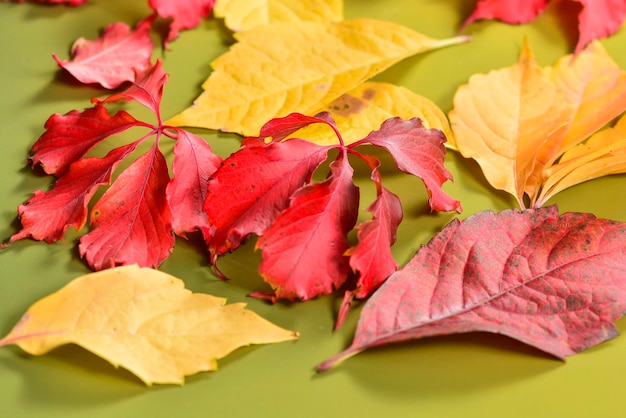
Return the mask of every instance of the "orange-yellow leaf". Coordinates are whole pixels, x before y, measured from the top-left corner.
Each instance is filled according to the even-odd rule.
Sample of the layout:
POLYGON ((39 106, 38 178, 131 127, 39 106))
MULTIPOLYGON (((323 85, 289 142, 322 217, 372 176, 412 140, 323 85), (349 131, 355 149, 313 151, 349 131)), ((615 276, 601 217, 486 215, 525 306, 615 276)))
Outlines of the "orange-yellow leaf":
MULTIPOLYGON (((395 116, 407 119, 415 117, 420 118, 426 128, 440 129, 446 135, 449 143, 452 133, 446 115, 430 100, 403 87, 387 83, 370 81, 362 84, 341 96, 328 105, 317 110, 328 112, 334 119, 343 139, 345 144, 350 144, 367 136, 371 131, 378 130, 384 121, 395 116)), ((313 124, 295 133, 294 137, 301 137, 313 142, 324 145, 337 144, 337 136, 331 129, 321 124, 313 124)))
POLYGON ((355 19, 332 23, 308 22, 290 22, 268 25, 235 34, 238 42, 226 53, 213 62, 213 71, 203 85, 204 92, 197 98, 192 106, 166 122, 171 125, 200 127, 238 133, 250 136, 257 136, 262 125, 272 118, 285 116, 293 112, 311 114, 380 72, 401 60, 418 53, 465 41, 465 37, 436 40, 394 23, 371 19, 355 19))
POLYGON ((32 355, 42 355, 61 345, 73 343, 81 346, 115 365, 128 369, 148 385, 155 383, 183 384, 185 375, 217 369, 217 360, 242 346, 278 342, 298 338, 296 333, 279 328, 245 308, 241 303, 225 305, 225 299, 188 291, 181 280, 160 271, 131 265, 85 275, 74 280, 58 291, 40 300, 31 306, 9 334, 0 341, 0 345, 15 344, 32 355))
MULTIPOLYGON (((521 207, 526 207, 526 198, 531 206, 538 206, 557 191, 597 176, 619 171, 618 165, 612 165, 610 169, 577 167, 577 176, 568 176, 568 182, 555 188, 556 179, 547 178, 556 171, 550 169, 565 152, 583 142, 591 135, 626 110, 626 73, 618 67, 598 42, 594 42, 575 57, 571 55, 565 56, 551 67, 541 68, 534 60, 529 46, 525 42, 519 62, 510 67, 471 77, 468 84, 459 88, 454 98, 454 108, 449 114, 457 149, 466 157, 475 159, 481 167, 486 178, 493 187, 506 191, 515 196, 521 207)), ((590 157, 589 161, 597 161, 597 157, 590 157)))
POLYGON ((341 21, 343 17, 343 0, 217 0, 213 11, 215 16, 224 19, 227 27, 235 32, 252 29, 263 25, 281 22, 298 21, 327 22, 341 21))

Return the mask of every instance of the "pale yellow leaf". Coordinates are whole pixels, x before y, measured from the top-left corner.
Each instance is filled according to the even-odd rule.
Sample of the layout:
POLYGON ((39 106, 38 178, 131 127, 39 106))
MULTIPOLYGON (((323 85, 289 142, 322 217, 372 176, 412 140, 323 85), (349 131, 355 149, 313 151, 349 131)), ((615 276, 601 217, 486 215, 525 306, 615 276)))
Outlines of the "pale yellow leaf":
POLYGON ((273 343, 297 338, 297 334, 278 327, 248 310, 241 303, 225 305, 225 299, 188 291, 181 280, 160 271, 136 266, 125 266, 85 275, 74 280, 58 291, 40 300, 31 306, 9 334, 0 341, 0 345, 15 344, 32 355, 41 355, 61 345, 73 343, 81 346, 115 365, 129 370, 147 384, 158 383, 183 384, 185 375, 217 369, 217 361, 237 348, 251 344, 273 343))
MULTIPOLYGON (((422 120, 425 127, 441 130, 449 140, 452 134, 446 115, 430 100, 403 87, 387 83, 369 81, 362 84, 341 96, 327 106, 317 110, 328 112, 334 119, 345 144, 353 143, 367 136, 371 131, 378 130, 383 122, 388 119, 396 116, 406 119, 416 117, 422 120)), ((337 144, 337 138, 333 131, 323 124, 313 124, 297 132, 293 136, 301 138, 324 145, 337 144)))
POLYGON ((252 29, 261 26, 274 23, 296 21, 323 22, 333 22, 343 20, 343 0, 217 0, 213 12, 216 17, 223 18, 227 27, 235 32, 252 29))
POLYGON ((536 63, 528 44, 524 43, 523 51, 518 62, 510 67, 472 76, 467 84, 458 89, 454 98, 454 108, 449 115, 458 150, 466 157, 475 159, 479 164, 486 178, 493 187, 511 193, 522 206, 526 182, 534 169, 536 152, 544 143, 561 139, 572 115, 572 107, 555 84, 536 63))
POLYGON ((602 130, 590 137, 585 143, 579 144, 569 150, 560 158, 559 163, 546 170, 544 174, 546 178, 542 193, 537 202, 540 206, 557 193, 582 182, 608 175, 626 172, 626 115, 622 117, 614 127, 602 130))
POLYGON ((293 112, 311 114, 397 62, 417 53, 465 41, 466 36, 442 40, 435 40, 398 24, 371 19, 356 19, 332 23, 306 22, 291 22, 268 25, 236 34, 238 41, 230 50, 212 63, 213 71, 202 86, 204 90, 191 107, 167 121, 169 125, 198 127, 238 133, 253 136, 258 135, 262 125, 276 117, 281 117, 293 112))

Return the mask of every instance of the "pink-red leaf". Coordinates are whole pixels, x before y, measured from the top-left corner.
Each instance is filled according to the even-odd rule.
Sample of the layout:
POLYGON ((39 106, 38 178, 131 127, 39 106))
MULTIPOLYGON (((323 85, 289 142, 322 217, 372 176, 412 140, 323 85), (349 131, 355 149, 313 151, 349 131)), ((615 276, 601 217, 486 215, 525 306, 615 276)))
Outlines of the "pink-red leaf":
POLYGON ((33 165, 40 164, 46 173, 59 175, 64 173, 71 163, 83 156, 93 147, 106 138, 140 124, 137 120, 125 111, 119 111, 112 117, 104 106, 97 105, 82 112, 74 110, 64 115, 54 114, 48 119, 45 125, 46 130, 33 146, 31 150, 32 155, 30 159, 33 165))
POLYGON ((434 210, 442 211, 461 210, 460 202, 446 194, 441 187, 444 182, 452 179, 450 172, 444 167, 445 149, 443 145, 446 139, 442 132, 438 130, 425 128, 420 120, 416 118, 406 120, 396 117, 387 120, 382 124, 380 130, 371 132, 367 137, 350 145, 355 146, 366 143, 385 148, 393 156, 398 168, 402 171, 420 178, 425 184, 429 197, 430 207, 434 210))
POLYGON ((287 116, 280 118, 275 118, 268 122, 261 128, 259 137, 252 137, 244 139, 244 145, 256 143, 267 138, 271 138, 276 142, 281 141, 303 128, 310 125, 319 123, 328 125, 337 135, 340 139, 340 135, 336 128, 334 121, 330 115, 324 112, 316 116, 309 116, 298 113, 292 113, 287 116))
POLYGON ((87 215, 87 206, 98 186, 110 183, 113 170, 125 157, 135 149, 136 142, 128 145, 114 149, 105 158, 87 158, 76 161, 63 176, 59 178, 52 189, 46 192, 35 191, 34 196, 24 205, 20 205, 18 210, 23 229, 11 237, 10 243, 27 237, 48 242, 54 242, 62 238, 66 230, 70 227, 80 230, 85 224, 87 215))
POLYGON ((95 271, 120 265, 137 264, 143 267, 157 267, 171 253, 174 243, 171 216, 165 193, 169 178, 167 165, 164 157, 155 144, 150 151, 140 157, 121 173, 113 184, 93 208, 90 219, 92 231, 80 238, 79 249, 80 253, 95 271))
POLYGON ((180 31, 193 28, 199 25, 202 18, 206 18, 211 12, 216 0, 149 0, 149 5, 161 18, 172 18, 167 37, 164 43, 166 45, 178 37, 180 31))
POLYGON ((149 67, 153 45, 150 39, 150 28, 154 18, 150 17, 139 22, 135 30, 131 30, 129 26, 120 22, 107 25, 100 37, 92 42, 81 37, 72 45, 71 60, 67 61, 61 60, 53 53, 53 57, 60 67, 64 68, 82 83, 97 83, 108 89, 116 88, 125 82, 135 80, 135 72, 140 72, 149 67))
POLYGON ((160 105, 164 86, 167 82, 168 78, 168 74, 163 70, 161 61, 158 59, 156 63, 148 68, 143 72, 137 75, 136 80, 122 93, 112 95, 103 100, 97 99, 93 99, 94 102, 101 103, 110 103, 118 101, 136 101, 143 105, 155 113, 160 122, 160 105))
POLYGON ((290 206, 278 216, 269 228, 265 230, 256 245, 262 250, 262 260, 259 270, 264 279, 275 289, 273 295, 253 294, 275 300, 281 298, 292 300, 300 299, 305 300, 329 293, 343 284, 349 272, 349 261, 345 253, 349 246, 347 235, 356 223, 358 208, 359 192, 352 182, 353 171, 346 159, 341 157, 331 164, 331 175, 324 182, 305 185, 293 195, 290 206))
POLYGON ((174 157, 172 168, 174 176, 167 186, 166 192, 172 215, 172 226, 175 233, 184 237, 186 232, 191 232, 197 229, 202 231, 205 237, 209 237, 209 224, 206 212, 202 208, 207 195, 209 177, 218 169, 222 159, 214 154, 206 141, 202 138, 182 129, 177 129, 177 139, 174 148, 174 157))
POLYGON ((545 10, 548 5, 550 0, 526 0, 522 1, 500 0, 481 0, 476 4, 476 8, 463 24, 463 28, 475 21, 485 19, 495 19, 503 21, 507 23, 515 24, 526 23, 536 18, 539 14, 545 10))
POLYGON ((626 224, 597 218, 590 214, 570 213, 559 216, 555 207, 521 211, 510 210, 497 214, 482 212, 463 221, 453 221, 420 250, 404 268, 392 275, 370 299, 363 309, 352 345, 345 351, 318 366, 318 370, 326 370, 339 361, 367 348, 430 336, 478 331, 502 333, 560 358, 568 356, 616 336, 617 331, 613 324, 626 310, 626 224))
POLYGON ((288 206, 291 195, 309 181, 313 172, 327 156, 329 148, 299 139, 293 139, 283 142, 273 142, 266 145, 249 146, 238 151, 225 160, 209 182, 209 194, 204 206, 214 231, 210 244, 211 251, 217 256, 236 249, 244 238, 253 233, 259 235, 267 228, 278 214, 288 206))

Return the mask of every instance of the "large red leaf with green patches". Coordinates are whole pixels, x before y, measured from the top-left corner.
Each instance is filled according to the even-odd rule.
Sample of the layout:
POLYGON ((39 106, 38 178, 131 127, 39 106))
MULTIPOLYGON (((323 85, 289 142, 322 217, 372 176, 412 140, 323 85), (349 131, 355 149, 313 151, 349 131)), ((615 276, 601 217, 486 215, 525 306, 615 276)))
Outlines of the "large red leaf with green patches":
POLYGON ((356 146, 366 143, 385 148, 393 157, 399 169, 409 174, 419 177, 425 184, 429 197, 429 203, 432 209, 440 211, 450 211, 454 210, 461 211, 460 202, 452 198, 443 191, 441 187, 444 182, 451 179, 451 175, 444 165, 445 149, 443 145, 446 139, 443 133, 438 130, 425 128, 420 120, 416 118, 405 120, 398 118, 392 118, 385 121, 381 126, 380 130, 371 132, 368 136, 354 144, 356 146))
POLYGON ((62 174, 66 171, 70 164, 83 156, 93 147, 105 139, 128 129, 138 124, 137 120, 129 114, 122 110, 111 116, 105 106, 97 105, 82 112, 73 110, 64 115, 54 114, 48 119, 45 125, 46 130, 32 147, 30 160, 34 165, 39 163, 46 173, 58 175, 62 174))
POLYGON ((85 257, 90 266, 95 270, 136 263, 143 266, 158 267, 172 251, 174 243, 171 215, 165 192, 169 179, 167 164, 163 155, 155 144, 150 151, 141 156, 122 172, 93 208, 90 219, 92 231, 80 238, 79 249, 81 256, 85 257))
POLYGON ((99 186, 110 183, 113 169, 130 153, 136 148, 136 142, 125 146, 114 149, 103 158, 89 158, 78 160, 71 165, 67 173, 60 178, 49 191, 35 191, 33 197, 24 205, 19 205, 18 212, 24 229, 11 237, 10 241, 13 242, 27 237, 48 242, 54 242, 60 240, 69 227, 79 230, 84 226, 87 216, 87 205, 99 186))
POLYGON ((218 256, 237 248, 246 237, 251 234, 261 235, 279 213, 288 206, 291 195, 309 181, 313 172, 327 156, 328 148, 309 142, 297 139, 293 139, 288 141, 256 144, 246 146, 229 157, 209 182, 209 193, 204 206, 214 231, 210 244, 211 251, 218 256))
POLYGON ((172 166, 174 176, 168 185, 166 191, 169 204, 172 214, 172 225, 175 233, 184 237, 188 231, 201 230, 206 238, 210 236, 207 214, 203 209, 203 205, 208 193, 208 183, 210 176, 218 169, 222 159, 214 154, 208 143, 202 138, 182 129, 176 129, 177 135, 172 166))
MULTIPOLYGON (((359 193, 352 181, 353 171, 346 158, 341 157, 331 164, 331 174, 324 182, 307 185, 298 190, 293 196, 290 206, 278 216, 269 228, 265 230, 257 243, 257 247, 261 249, 263 258, 259 270, 261 274, 274 290, 268 297, 272 300, 280 298, 305 300, 331 292, 346 280, 349 268, 349 258, 344 254, 350 246, 346 235, 356 224, 359 193)), ((258 293, 254 296, 264 296, 258 293)))
MULTIPOLYGON (((580 11, 578 15, 579 40, 575 49, 578 54, 589 42, 612 35, 620 29, 626 16, 626 0, 570 0, 580 4, 580 11)), ((486 19, 495 19, 514 24, 526 23, 535 19, 537 15, 546 9, 551 0, 480 0, 477 4, 475 9, 465 22, 464 27, 477 20, 486 19)))
POLYGON ((135 74, 142 72, 150 67, 150 62, 153 46, 150 36, 150 30, 154 17, 148 17, 138 23, 134 31, 126 23, 117 22, 106 26, 101 36, 92 42, 81 37, 73 44, 71 52, 71 60, 67 61, 59 59, 56 54, 52 55, 58 65, 73 75, 76 79, 85 84, 96 83, 110 89, 119 87, 122 83, 135 80, 135 74))
POLYGON ((616 336, 618 332, 613 324, 626 310, 626 223, 596 218, 592 214, 569 213, 559 216, 555 206, 522 211, 510 210, 499 213, 483 212, 462 221, 454 220, 417 253, 405 267, 392 275, 366 303, 362 311, 352 345, 348 349, 318 366, 318 370, 325 370, 342 360, 368 348, 431 336, 479 331, 498 333, 509 336, 560 358, 566 357, 616 336))

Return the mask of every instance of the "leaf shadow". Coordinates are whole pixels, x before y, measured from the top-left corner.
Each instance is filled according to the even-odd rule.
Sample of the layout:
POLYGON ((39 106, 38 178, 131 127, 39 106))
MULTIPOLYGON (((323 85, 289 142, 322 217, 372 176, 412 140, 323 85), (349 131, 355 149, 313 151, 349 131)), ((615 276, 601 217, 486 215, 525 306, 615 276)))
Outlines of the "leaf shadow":
POLYGON ((350 375, 355 383, 380 396, 399 399, 416 397, 421 398, 448 397, 457 393, 464 394, 481 391, 489 387, 499 386, 551 372, 566 364, 538 350, 501 335, 485 333, 469 333, 471 334, 441 336, 368 350, 346 361, 329 373, 338 373, 342 370, 350 375))

